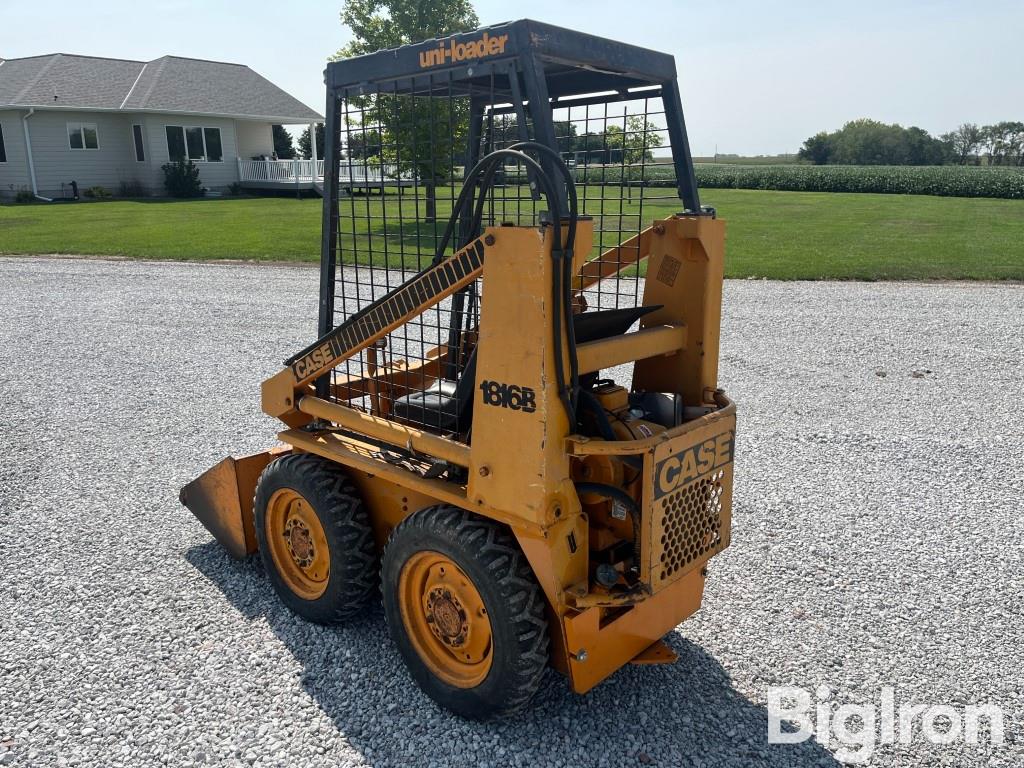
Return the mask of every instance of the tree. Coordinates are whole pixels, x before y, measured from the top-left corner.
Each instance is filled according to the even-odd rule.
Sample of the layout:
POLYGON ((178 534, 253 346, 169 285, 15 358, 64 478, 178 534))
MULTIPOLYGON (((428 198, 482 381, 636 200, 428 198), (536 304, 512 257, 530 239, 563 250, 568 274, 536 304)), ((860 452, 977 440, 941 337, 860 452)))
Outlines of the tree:
POLYGON ((955 162, 961 165, 966 165, 972 156, 976 154, 981 147, 984 137, 983 129, 972 123, 963 123, 953 131, 942 136, 943 140, 951 147, 951 153, 955 162))
POLYGON ((941 165, 949 159, 949 147, 940 139, 933 138, 928 132, 914 125, 902 132, 901 141, 905 148, 905 163, 909 165, 941 165))
POLYGON ((375 162, 379 163, 382 153, 382 139, 378 129, 364 129, 360 130, 349 130, 346 150, 350 158, 364 162, 371 159, 376 159, 375 162))
POLYGON ((626 118, 625 129, 617 125, 607 125, 604 134, 604 144, 608 151, 608 162, 622 162, 628 165, 638 164, 644 161, 653 160, 653 149, 662 146, 663 139, 657 127, 649 123, 646 115, 631 115, 626 118))
POLYGON ((577 127, 575 123, 567 120, 565 121, 553 121, 554 132, 559 153, 565 155, 574 152, 577 137, 577 127))
MULTIPOLYGON (((310 140, 310 131, 308 126, 301 135, 298 141, 298 151, 303 159, 310 159, 312 156, 312 148, 310 140)), ((317 158, 321 160, 324 158, 324 123, 316 123, 316 142, 317 158)))
POLYGON ((989 165, 1024 165, 1024 123, 1013 121, 1004 121, 990 126, 985 126, 982 130, 984 144, 989 165))
POLYGON ((352 30, 354 39, 337 53, 336 58, 345 58, 426 40, 472 30, 479 26, 479 21, 471 3, 467 0, 346 0, 341 15, 342 23, 352 30))
POLYGON ((819 133, 805 141, 798 157, 820 164, 877 165, 930 165, 941 164, 949 158, 948 144, 944 141, 933 137, 924 130, 917 127, 905 128, 897 124, 885 124, 871 119, 858 119, 846 123, 840 130, 830 133, 819 133))
POLYGON ((292 137, 281 125, 273 125, 272 130, 273 136, 274 152, 279 159, 291 159, 296 156, 292 137))
POLYGON ((808 160, 814 164, 819 165, 827 164, 829 162, 834 150, 832 144, 831 134, 825 132, 819 132, 805 141, 803 147, 797 152, 800 159, 808 160))
MULTIPOLYGON (((462 100, 452 101, 396 96, 377 95, 364 98, 359 106, 364 108, 364 119, 382 127, 382 159, 398 166, 398 173, 411 172, 426 187, 426 221, 433 221, 436 214, 436 185, 450 179, 455 162, 463 157, 469 118, 468 104, 462 100)), ((342 22, 352 30, 354 40, 337 52, 337 58, 345 58, 476 29, 480 22, 469 0, 346 0, 341 15, 342 22)))

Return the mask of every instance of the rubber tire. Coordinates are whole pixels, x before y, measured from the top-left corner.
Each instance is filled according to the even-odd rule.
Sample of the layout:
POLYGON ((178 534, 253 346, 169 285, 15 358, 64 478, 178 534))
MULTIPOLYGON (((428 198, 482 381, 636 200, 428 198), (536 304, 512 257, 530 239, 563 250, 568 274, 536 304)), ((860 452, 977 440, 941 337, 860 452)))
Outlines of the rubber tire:
POLYGON ((524 708, 537 690, 549 659, 549 639, 544 596, 522 551, 506 527, 455 507, 443 505, 422 510, 405 519, 393 532, 382 557, 381 582, 385 615, 391 636, 413 677, 424 692, 440 705, 467 719, 486 720, 508 716, 524 708), (487 676, 477 687, 466 689, 455 687, 436 677, 424 663, 407 635, 399 607, 398 586, 402 567, 411 556, 423 550, 433 550, 448 556, 470 577, 484 602, 491 622, 492 638, 492 666, 487 676))
POLYGON ((284 604, 301 617, 315 623, 330 625, 342 623, 360 613, 374 594, 377 583, 377 554, 367 512, 353 484, 340 466, 323 458, 308 454, 290 454, 270 462, 259 478, 254 499, 255 531, 262 562, 274 589, 284 604), (266 505, 275 491, 288 487, 301 494, 313 509, 325 533, 330 553, 330 567, 327 586, 323 594, 315 600, 304 599, 289 588, 276 568, 267 542, 266 525, 266 505))

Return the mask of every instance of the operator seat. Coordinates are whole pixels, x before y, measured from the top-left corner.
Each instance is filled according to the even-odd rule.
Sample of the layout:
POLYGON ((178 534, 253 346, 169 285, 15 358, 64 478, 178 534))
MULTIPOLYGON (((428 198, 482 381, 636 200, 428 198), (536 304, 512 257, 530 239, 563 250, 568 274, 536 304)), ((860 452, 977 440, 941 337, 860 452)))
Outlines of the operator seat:
POLYGON ((445 432, 466 431, 470 424, 475 381, 477 350, 474 348, 458 381, 439 379, 422 391, 417 391, 395 399, 392 405, 392 414, 396 419, 434 430, 445 432))

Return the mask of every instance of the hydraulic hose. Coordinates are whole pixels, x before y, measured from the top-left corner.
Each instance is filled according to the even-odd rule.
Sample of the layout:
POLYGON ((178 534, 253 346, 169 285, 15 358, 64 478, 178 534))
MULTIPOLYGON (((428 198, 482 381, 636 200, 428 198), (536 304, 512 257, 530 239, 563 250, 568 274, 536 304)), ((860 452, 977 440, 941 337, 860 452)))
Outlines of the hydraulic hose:
MULTIPOLYGON (((560 285, 553 285, 554 302, 555 306, 561 306, 565 325, 570 369, 567 398, 568 402, 567 411, 570 421, 570 428, 574 428, 576 419, 575 409, 579 388, 579 376, 574 323, 572 317, 572 285, 575 236, 578 218, 578 201, 574 179, 559 154, 550 147, 535 141, 525 141, 514 144, 509 148, 518 150, 529 149, 548 156, 563 177, 569 206, 566 245, 563 253, 559 232, 553 245, 553 255, 557 252, 561 260, 561 264, 556 263, 555 271, 560 285)), ((561 368, 561 334, 558 328, 556 345, 557 367, 561 368)))
POLYGON ((473 212, 467 232, 476 232, 479 228, 488 192, 492 187, 500 161, 510 158, 532 170, 546 200, 552 220, 552 255, 555 262, 552 285, 553 304, 556 309, 553 315, 553 340, 556 363, 555 368, 558 393, 568 416, 570 431, 576 428, 575 400, 578 389, 578 367, 571 309, 572 246, 574 241, 577 217, 577 198, 573 178, 556 152, 538 142, 521 142, 506 149, 496 150, 481 158, 466 175, 464 184, 435 253, 433 263, 437 264, 443 259, 459 217, 469 203, 473 212), (551 178, 540 163, 525 153, 523 149, 535 150, 553 157, 566 182, 569 207, 567 219, 567 249, 562 248, 562 203, 555 191, 551 178), (567 378, 563 362, 562 323, 565 323, 570 372, 567 378), (480 197, 474 201, 476 181, 480 181, 480 197))

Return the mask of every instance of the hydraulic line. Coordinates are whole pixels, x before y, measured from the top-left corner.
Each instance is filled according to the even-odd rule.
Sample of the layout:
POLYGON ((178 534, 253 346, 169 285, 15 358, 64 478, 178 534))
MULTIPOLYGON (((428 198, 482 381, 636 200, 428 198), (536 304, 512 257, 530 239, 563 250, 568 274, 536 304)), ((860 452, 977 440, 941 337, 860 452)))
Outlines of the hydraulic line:
POLYGON ((572 253, 577 221, 577 199, 574 182, 571 175, 557 153, 544 145, 533 142, 521 142, 509 148, 496 150, 483 157, 466 175, 464 184, 436 250, 433 261, 435 265, 443 259, 461 213, 466 210, 467 202, 474 211, 466 234, 479 231, 484 206, 500 162, 509 157, 533 171, 535 179, 545 197, 552 221, 552 255, 554 262, 552 294, 554 308, 553 319, 553 341, 555 357, 556 384, 572 430, 576 427, 575 401, 578 390, 578 366, 571 308, 572 253), (525 153, 521 149, 530 149, 552 156, 566 181, 569 209, 566 219, 568 239, 566 249, 562 245, 562 204, 556 193, 550 176, 540 163, 525 153), (565 324, 569 363, 569 376, 565 372, 562 338, 562 324, 565 324), (477 180, 481 188, 479 198, 474 200, 477 180))

